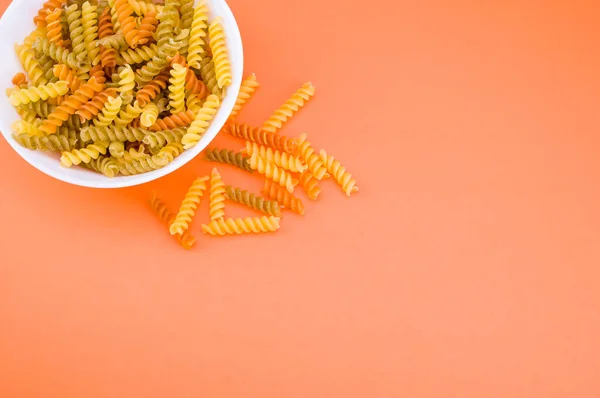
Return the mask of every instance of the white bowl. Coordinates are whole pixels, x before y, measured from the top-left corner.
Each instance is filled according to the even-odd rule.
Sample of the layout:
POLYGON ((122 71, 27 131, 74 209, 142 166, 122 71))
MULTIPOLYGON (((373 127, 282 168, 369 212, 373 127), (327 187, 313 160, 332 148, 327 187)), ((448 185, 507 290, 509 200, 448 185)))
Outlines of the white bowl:
POLYGON ((14 49, 14 43, 22 43, 24 39, 35 27, 33 19, 45 0, 13 0, 0 20, 0 54, 4 55, 0 67, 0 130, 7 141, 17 153, 31 165, 46 174, 59 180, 81 186, 97 188, 119 188, 142 184, 160 178, 180 168, 199 154, 215 137, 225 123, 234 106, 241 85, 243 70, 243 49, 241 37, 237 23, 225 0, 208 0, 211 11, 211 20, 218 16, 222 17, 231 62, 233 78, 232 84, 227 90, 226 96, 210 127, 195 147, 185 151, 169 165, 156 171, 134 176, 121 176, 111 179, 103 175, 79 167, 65 168, 59 164, 59 154, 28 150, 17 143, 12 136, 11 124, 20 118, 6 96, 5 90, 12 86, 11 81, 14 74, 23 70, 14 49))

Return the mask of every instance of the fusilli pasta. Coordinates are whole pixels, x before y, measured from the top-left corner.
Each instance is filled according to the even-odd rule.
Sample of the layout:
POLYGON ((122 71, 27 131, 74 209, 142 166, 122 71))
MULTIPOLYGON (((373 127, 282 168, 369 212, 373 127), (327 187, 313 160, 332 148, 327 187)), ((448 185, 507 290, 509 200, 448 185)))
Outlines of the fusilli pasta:
POLYGON ((315 92, 315 87, 310 83, 306 83, 291 96, 280 108, 276 110, 270 118, 264 123, 263 128, 267 131, 275 133, 281 129, 286 122, 314 96, 315 92))
POLYGON ((219 16, 209 25, 209 41, 211 49, 213 55, 213 59, 218 86, 222 89, 231 85, 232 79, 231 67, 227 48, 225 38, 225 34, 221 24, 222 20, 219 16))
POLYGON ((277 201, 269 200, 266 199, 249 192, 249 191, 231 187, 232 186, 226 186, 226 198, 266 214, 277 217, 281 216, 280 206, 277 201))
POLYGON ((195 119, 192 123, 183 137, 182 142, 184 149, 188 149, 196 145, 200 140, 208 128, 220 105, 220 101, 218 97, 214 95, 210 95, 207 99, 202 108, 197 114, 195 119))
POLYGON ((171 223, 169 228, 171 235, 182 234, 187 230, 195 215, 196 210, 207 188, 208 177, 202 177, 197 179, 196 179, 189 189, 173 222, 171 223))
POLYGON ((272 216, 269 217, 265 216, 258 218, 239 218, 235 219, 231 218, 225 219, 220 219, 212 221, 208 224, 202 225, 202 229, 205 234, 209 234, 215 236, 236 235, 255 233, 259 233, 274 232, 280 228, 280 219, 272 216))
POLYGON ((209 212, 211 220, 221 219, 225 216, 224 208, 225 210, 225 185, 218 170, 214 168, 211 175, 210 193, 209 208, 210 208, 209 212))
POLYGON ((291 211, 300 215, 305 215, 305 209, 302 201, 289 192, 284 188, 280 186, 274 182, 270 180, 266 180, 263 188, 262 193, 267 197, 273 200, 277 201, 278 204, 291 211))
POLYGON ((204 152, 205 158, 210 161, 219 163, 228 164, 235 166, 245 171, 252 173, 253 171, 250 164, 250 157, 240 152, 236 152, 232 150, 224 149, 220 150, 216 148, 207 148, 204 152))

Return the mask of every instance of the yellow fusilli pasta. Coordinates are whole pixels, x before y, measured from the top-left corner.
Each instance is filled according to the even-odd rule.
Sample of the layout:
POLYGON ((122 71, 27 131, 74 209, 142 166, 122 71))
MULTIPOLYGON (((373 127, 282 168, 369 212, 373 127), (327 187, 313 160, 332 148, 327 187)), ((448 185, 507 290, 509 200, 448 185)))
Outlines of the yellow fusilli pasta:
POLYGON ((109 142, 93 143, 82 149, 75 149, 69 152, 67 151, 63 152, 60 161, 63 166, 68 167, 82 163, 90 163, 92 159, 96 159, 101 155, 105 155, 109 145, 109 142))
POLYGON ((82 15, 81 19, 83 28, 84 41, 88 57, 88 60, 91 65, 97 65, 100 61, 100 48, 97 44, 98 30, 98 18, 97 7, 86 1, 82 6, 82 15))
POLYGON ((189 189, 174 220, 170 226, 170 231, 171 235, 182 234, 189 228, 189 225, 195 215, 196 210, 207 188, 208 177, 203 177, 196 179, 189 189))
POLYGON ((290 172, 301 173, 305 171, 307 167, 299 158, 277 150, 248 141, 246 143, 246 152, 249 156, 253 156, 255 154, 267 161, 290 172))
POLYGON ((201 61, 205 52, 204 48, 206 44, 206 40, 208 27, 208 5, 206 4, 206 0, 202 0, 196 7, 194 10, 193 18, 190 35, 187 59, 189 66, 199 71, 201 67, 201 61))
POLYGON ((212 53, 216 76, 219 88, 223 89, 231 85, 232 81, 232 75, 230 62, 225 38, 225 34, 222 25, 222 20, 219 16, 209 26, 209 40, 212 53))
POLYGON ((182 139, 182 143, 185 149, 191 148, 198 143, 208 128, 220 105, 220 101, 218 97, 214 95, 210 95, 207 99, 202 108, 198 113, 182 139))
POLYGON ((264 123, 263 128, 265 131, 275 132, 279 131, 287 121, 313 97, 315 93, 315 87, 310 83, 306 83, 291 96, 280 108, 276 110, 270 118, 264 123))
POLYGON ((327 154, 324 150, 321 150, 319 155, 329 173, 341 187, 348 197, 354 192, 358 192, 358 188, 355 180, 349 172, 347 172, 346 168, 341 165, 341 163, 332 156, 327 154))
POLYGON ((10 95, 9 100, 13 106, 18 106, 22 104, 27 104, 30 102, 35 102, 64 95, 69 91, 68 82, 64 81, 59 81, 59 82, 36 86, 25 89, 18 89, 13 91, 10 95))
POLYGON ((44 77, 44 72, 35 56, 34 51, 29 47, 25 45, 15 45, 15 49, 21 63, 24 69, 33 85, 42 85, 47 83, 49 81, 44 77))
POLYGON ((232 111, 230 115, 230 119, 233 120, 238 114, 244 106, 252 97, 254 93, 260 86, 255 74, 251 74, 242 82, 238 96, 236 102, 232 111))
POLYGON ((171 114, 177 114, 181 112, 185 111, 185 80, 187 72, 186 68, 179 64, 174 64, 171 70, 171 78, 169 81, 169 96, 170 100, 171 114))
POLYGON ((293 192, 295 187, 298 183, 298 180, 292 177, 292 175, 287 172, 283 169, 267 161, 260 157, 255 153, 250 160, 250 164, 253 169, 264 175, 268 178, 276 182, 281 186, 284 187, 291 193, 293 192))
POLYGON ((307 140, 307 134, 302 134, 299 139, 299 144, 297 150, 298 153, 307 165, 309 169, 316 179, 321 180, 328 176, 327 171, 320 157, 316 154, 314 149, 311 145, 307 140))
POLYGON ((159 114, 159 108, 154 102, 150 102, 143 108, 140 116, 141 126, 148 128, 155 124, 159 114))
POLYGON ((93 124, 97 127, 104 127, 108 126, 115 120, 119 113, 121 109, 122 103, 122 98, 119 96, 115 97, 109 97, 104 107, 102 112, 93 120, 93 124))
POLYGON ((211 220, 214 220, 225 217, 225 185, 218 170, 214 168, 211 175, 210 197, 209 204, 209 212, 211 220))
POLYGON ((255 233, 259 233, 274 232, 280 228, 280 218, 268 216, 257 218, 241 218, 235 219, 231 218, 225 219, 220 219, 212 221, 208 224, 202 225, 202 229, 205 234, 209 234, 215 236, 236 235, 255 233))

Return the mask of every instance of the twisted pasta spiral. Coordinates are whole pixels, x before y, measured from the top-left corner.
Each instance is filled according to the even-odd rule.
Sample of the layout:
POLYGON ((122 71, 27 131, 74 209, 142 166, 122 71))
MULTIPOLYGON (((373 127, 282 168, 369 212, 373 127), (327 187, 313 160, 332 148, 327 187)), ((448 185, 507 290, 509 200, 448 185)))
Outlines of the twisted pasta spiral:
POLYGON ((214 95, 210 95, 207 99, 202 108, 198 113, 184 136, 183 135, 182 143, 185 149, 188 149, 194 146, 198 143, 209 126, 217 111, 220 105, 220 101, 218 97, 214 95))
POLYGON ((305 172, 300 175, 299 182, 309 198, 309 199, 313 200, 317 200, 318 197, 321 192, 321 188, 318 185, 318 180, 314 176, 310 170, 306 170, 305 172))
POLYGON ((151 133, 151 131, 138 128, 124 127, 119 127, 112 125, 104 127, 90 126, 82 128, 80 133, 81 139, 85 142, 91 141, 95 142, 110 141, 126 141, 133 142, 142 141, 146 135, 151 133))
POLYGON ((209 25, 209 41, 212 53, 216 76, 219 88, 224 88, 230 86, 232 82, 232 78, 231 67, 226 42, 225 34, 221 23, 222 19, 218 17, 209 25))
POLYGON ((70 167, 73 165, 78 165, 83 162, 84 163, 90 163, 92 159, 96 159, 101 155, 105 155, 109 144, 108 142, 101 142, 92 144, 82 149, 74 149, 71 151, 67 151, 63 152, 60 161, 62 165, 66 167, 70 167))
POLYGON ((187 73, 187 69, 179 64, 174 64, 171 70, 171 78, 169 81, 169 93, 171 112, 173 114, 178 114, 185 111, 185 78, 187 73))
POLYGON ((39 58, 38 59, 40 66, 44 73, 44 78, 50 83, 54 83, 58 81, 55 77, 53 73, 53 68, 55 64, 55 61, 46 55, 40 54, 39 58))
POLYGON ((118 33, 113 35, 102 38, 98 40, 98 44, 106 48, 118 50, 123 50, 128 48, 129 46, 126 41, 124 35, 118 33))
MULTIPOLYGON (((159 219, 168 227, 172 224, 175 219, 175 217, 168 209, 165 203, 161 200, 156 197, 156 193, 154 191, 149 201, 151 207, 159 219)), ((181 235, 177 234, 173 236, 182 247, 186 249, 191 249, 195 243, 195 239, 188 231, 184 231, 181 235)))
POLYGON ((174 143, 179 143, 185 133, 186 129, 184 128, 175 128, 177 129, 159 131, 151 133, 145 136, 143 140, 143 143, 148 145, 152 148, 160 148, 164 147, 169 144, 174 143))
POLYGON ((123 108, 117 117, 114 121, 116 126, 125 126, 131 123, 135 119, 142 113, 142 109, 136 101, 134 104, 129 104, 123 108))
POLYGON ((110 8, 106 7, 99 17, 98 24, 98 41, 97 43, 100 47, 100 58, 101 64, 108 76, 112 75, 117 64, 117 51, 113 48, 109 48, 104 46, 100 46, 100 40, 115 35, 110 13, 110 8))
POLYGON ((183 29, 190 29, 191 27, 194 14, 194 4, 195 0, 180 0, 181 5, 180 6, 180 15, 181 13, 180 28, 183 29))
POLYGON ((72 51, 76 59, 80 61, 84 61, 88 58, 86 45, 84 35, 84 29, 81 18, 82 18, 82 14, 77 4, 71 4, 66 10, 67 21, 69 29, 70 38, 71 38, 72 51))
POLYGON ((104 70, 100 64, 99 64, 92 67, 89 72, 91 79, 91 77, 95 77, 98 83, 99 83, 103 85, 106 83, 106 76, 104 72, 104 70))
POLYGON ((211 175, 211 180, 209 206, 209 212, 211 220, 221 219, 225 216, 224 208, 225 210, 225 196, 226 188, 220 174, 216 168, 214 168, 211 175))
POLYGON ((107 89, 97 94, 89 101, 78 110, 74 113, 79 116, 82 123, 92 119, 99 114, 102 109, 103 109, 109 98, 113 98, 118 95, 116 89, 112 88, 111 89, 107 89))
POLYGON ((69 89, 74 93, 83 83, 76 75, 74 71, 66 65, 62 64, 57 64, 53 66, 53 73, 55 77, 62 81, 67 81, 69 89))
POLYGON ((20 73, 16 73, 13 77, 11 83, 16 86, 27 85, 27 78, 24 73, 18 72, 20 73))
POLYGON ((247 191, 228 186, 226 188, 226 197, 233 201, 244 205, 248 207, 272 216, 279 217, 281 216, 280 205, 275 201, 265 199, 247 191))
POLYGON ((222 98, 224 93, 219 87, 215 71, 215 65, 210 57, 204 57, 201 61, 200 73, 203 81, 206 85, 208 89, 212 94, 216 95, 220 98, 222 98))
MULTIPOLYGON (((204 84, 196 75, 192 70, 188 68, 185 78, 185 89, 193 93, 198 94, 200 98, 204 98, 206 96, 207 92, 206 86, 204 84)), ((185 67, 187 64, 185 59, 182 55, 178 54, 172 59, 171 63, 172 65, 176 64, 180 64, 185 67)))
POLYGON ((300 215, 305 215, 305 209, 302 201, 289 192, 284 188, 276 184, 270 180, 266 180, 262 192, 265 196, 274 200, 279 204, 285 208, 291 211, 300 215))
POLYGON ((325 166, 327 170, 346 194, 347 196, 351 196, 352 192, 358 192, 358 188, 355 180, 349 172, 347 172, 346 168, 341 165, 341 163, 332 156, 327 154, 324 150, 321 150, 319 155, 325 166))
POLYGON ((202 108, 203 102, 201 98, 198 94, 193 93, 189 92, 191 93, 187 94, 186 101, 186 108, 195 116, 200 110, 202 108))
POLYGON ((307 168, 300 159, 284 152, 283 153, 279 151, 247 141, 246 144, 246 153, 251 156, 256 155, 264 159, 264 160, 284 169, 291 172, 300 173, 304 172, 307 168))
POLYGON ((174 220, 169 227, 171 235, 181 234, 189 228, 189 225, 195 215, 196 210, 207 188, 208 177, 203 177, 196 179, 189 189, 174 220))
POLYGON ((34 18, 34 22, 38 28, 46 27, 46 17, 47 13, 57 8, 62 8, 66 1, 67 0, 47 0, 38 11, 38 14, 34 18))
POLYGON ((135 87, 135 76, 133 71, 130 65, 126 65, 119 73, 119 88, 118 90, 122 97, 126 95, 132 95, 135 87))
POLYGON ((82 6, 82 23, 84 31, 84 44, 85 42, 89 62, 93 65, 97 65, 100 61, 100 49, 97 45, 98 31, 98 18, 97 7, 92 5, 87 0, 82 6))
POLYGON ((74 54, 68 50, 63 47, 58 46, 54 43, 50 43, 46 38, 39 38, 34 42, 34 47, 37 51, 42 53, 48 56, 57 62, 65 64, 75 69, 79 69, 85 65, 77 60, 74 54))
POLYGON ((150 12, 152 12, 159 16, 163 10, 163 5, 159 5, 145 0, 129 0, 130 4, 136 14, 140 16, 145 15, 150 12))
POLYGON ((44 72, 35 56, 34 51, 30 47, 23 45, 15 45, 15 49, 18 57, 24 69, 33 85, 42 85, 47 83, 49 81, 44 77, 44 72))
POLYGON ((291 193, 293 192, 295 187, 298 183, 298 180, 295 179, 288 173, 283 169, 271 163, 266 161, 255 153, 250 160, 250 164, 253 169, 264 175, 268 178, 276 182, 281 186, 284 187, 291 193))
POLYGON ((253 127, 246 124, 231 123, 224 127, 225 132, 235 137, 254 142, 260 145, 264 145, 283 152, 291 153, 295 152, 298 144, 296 140, 274 133, 269 132, 257 127, 253 127))
POLYGON ((11 125, 11 127, 16 134, 26 134, 32 136, 44 136, 45 134, 39 129, 39 125, 34 122, 29 122, 22 120, 18 120, 11 125))
POLYGON ((154 57, 145 65, 136 71, 136 81, 139 85, 143 85, 149 82, 157 75, 162 72, 169 63, 168 58, 173 57, 181 47, 181 43, 170 39, 170 41, 162 46, 159 45, 159 53, 154 57))
POLYGON ((125 157, 116 159, 119 166, 119 170, 121 174, 127 176, 145 173, 160 169, 169 163, 165 161, 164 158, 158 155, 153 156, 149 157, 138 160, 134 160, 130 157, 125 157))
POLYGON ((140 106, 145 106, 149 102, 154 99, 155 99, 159 92, 163 90, 167 87, 167 83, 170 76, 170 72, 166 69, 157 76, 150 82, 143 86, 137 93, 136 98, 140 106))
POLYGON ((299 89, 278 109, 272 115, 263 125, 263 129, 274 133, 281 129, 285 123, 309 101, 315 95, 315 87, 310 83, 306 83, 299 89))
POLYGON ((49 83, 45 85, 41 85, 36 87, 32 87, 25 89, 16 89, 10 94, 9 99, 13 106, 18 106, 22 104, 27 104, 30 102, 35 102, 48 99, 49 98, 55 98, 59 96, 64 95, 69 91, 68 84, 66 81, 60 81, 56 83, 49 83))
POLYGON ((189 41, 188 54, 188 59, 189 65, 197 70, 200 70, 202 58, 205 53, 204 48, 206 44, 207 31, 208 27, 208 6, 205 0, 199 3, 194 10, 189 41))
POLYGON ((46 35, 47 38, 50 42, 55 43, 59 46, 66 47, 71 44, 69 40, 63 40, 63 31, 61 21, 61 17, 63 12, 62 8, 57 8, 46 14, 46 22, 47 26, 46 35))
POLYGON ((164 165, 170 163, 184 151, 183 146, 177 142, 169 143, 158 152, 158 157, 164 161, 164 165))
POLYGON ((110 155, 115 158, 120 158, 124 156, 125 154, 125 146, 123 142, 119 141, 113 141, 115 142, 111 142, 108 148, 110 155))
POLYGON ((110 178, 116 177, 119 172, 119 168, 117 162, 113 159, 109 157, 101 156, 96 159, 91 160, 86 166, 91 169, 96 171, 110 178))
POLYGON ((77 140, 75 138, 71 138, 61 135, 33 136, 26 134, 13 135, 14 139, 22 146, 31 150, 38 150, 54 152, 70 151, 74 148, 77 140))
POLYGON ((43 101, 37 102, 31 102, 25 106, 21 107, 33 112, 38 116, 42 118, 45 118, 56 109, 56 106, 43 101))
POLYGON ((144 44, 150 41, 153 37, 153 32, 155 31, 159 21, 156 17, 156 13, 152 12, 148 12, 142 19, 139 26, 138 37, 139 44, 144 44))
POLYGON ((280 218, 269 216, 257 218, 241 218, 235 219, 231 218, 212 221, 208 224, 202 225, 203 233, 215 236, 236 235, 255 233, 261 233, 274 232, 280 228, 280 218))
POLYGON ((321 180, 327 176, 327 170, 324 165, 320 157, 316 154, 314 149, 311 145, 307 140, 307 135, 303 133, 300 137, 300 143, 297 150, 300 156, 305 162, 308 166, 308 168, 316 179, 321 180))
POLYGON ((120 111, 122 104, 122 98, 118 96, 110 96, 104 106, 103 110, 93 122, 96 127, 105 127, 110 125, 116 118, 120 111))
POLYGON ((159 19, 160 21, 156 31, 155 37, 159 48, 162 48, 169 40, 174 38, 174 33, 179 23, 179 10, 180 4, 178 1, 168 0, 165 5, 159 19))
POLYGON ((214 148, 207 148, 204 152, 205 158, 210 161, 215 162, 232 165, 237 167, 245 171, 252 173, 253 171, 250 164, 250 157, 247 156, 241 153, 230 150, 225 149, 221 150, 214 148))
POLYGON ((137 47, 138 44, 145 44, 140 42, 138 34, 140 34, 136 26, 136 22, 133 16, 133 9, 130 4, 129 0, 114 0, 112 11, 117 16, 120 26, 122 32, 128 45, 133 48, 137 47))
POLYGON ((179 127, 189 126, 193 122, 195 118, 193 111, 189 110, 174 115, 157 120, 154 125, 149 128, 154 131, 159 131, 173 129, 179 127))
POLYGON ((243 107, 252 97, 254 93, 260 86, 255 74, 251 74, 242 82, 239 93, 237 98, 233 109, 230 115, 230 119, 233 120, 238 114, 243 107))
POLYGON ((88 82, 80 87, 77 91, 62 102, 60 106, 55 109, 42 124, 41 130, 49 134, 55 133, 58 127, 64 124, 69 118, 72 115, 94 96, 94 94, 102 90, 102 86, 96 80, 93 76, 88 82))
POLYGON ((159 109, 157 105, 151 102, 150 101, 143 109, 140 117, 140 121, 142 126, 148 128, 152 126, 157 120, 159 113, 159 109))
POLYGON ((155 44, 151 44, 132 49, 128 49, 120 53, 120 58, 117 59, 117 63, 120 65, 133 64, 138 64, 150 61, 153 57, 157 55, 158 51, 158 46, 155 44))

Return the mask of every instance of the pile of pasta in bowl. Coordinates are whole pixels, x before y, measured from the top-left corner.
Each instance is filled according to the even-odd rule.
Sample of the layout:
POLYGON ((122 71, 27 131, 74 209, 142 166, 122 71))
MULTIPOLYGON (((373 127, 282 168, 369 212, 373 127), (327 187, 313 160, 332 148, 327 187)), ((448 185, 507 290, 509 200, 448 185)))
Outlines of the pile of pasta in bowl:
POLYGON ((47 0, 34 18, 36 28, 15 49, 24 71, 16 74, 6 94, 21 118, 11 125, 15 141, 27 149, 60 153, 60 164, 65 167, 85 167, 111 178, 146 173, 163 168, 184 152, 197 144, 211 124, 232 82, 231 66, 222 21, 219 17, 209 21, 209 3, 204 0, 195 5, 193 0, 166 0, 161 4, 140 0, 47 0))

